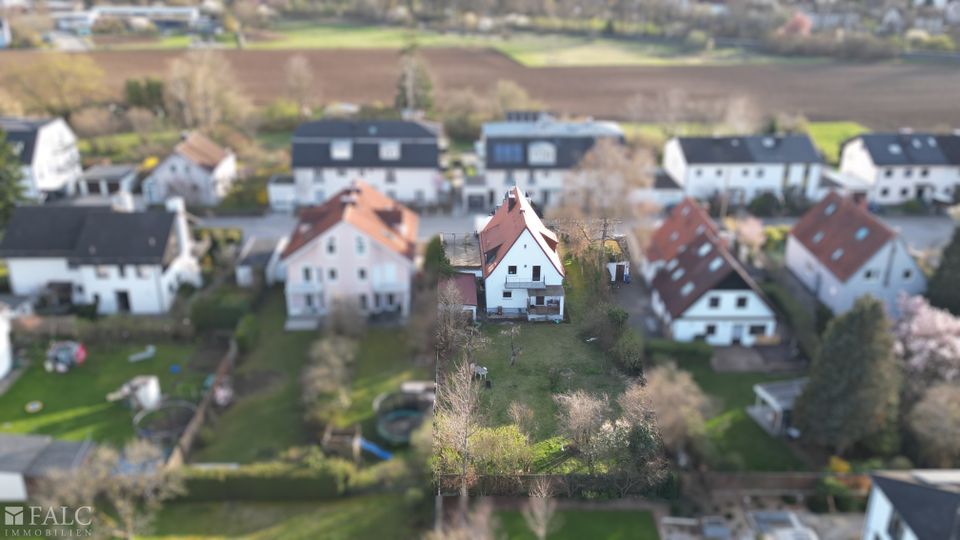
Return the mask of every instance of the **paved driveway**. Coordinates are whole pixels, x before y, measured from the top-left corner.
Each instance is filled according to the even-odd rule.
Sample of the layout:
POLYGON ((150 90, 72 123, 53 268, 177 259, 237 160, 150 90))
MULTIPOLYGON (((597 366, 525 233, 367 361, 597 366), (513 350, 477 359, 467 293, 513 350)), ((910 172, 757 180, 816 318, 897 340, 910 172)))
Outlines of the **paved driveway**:
POLYGON ((628 324, 636 330, 649 337, 660 337, 662 334, 659 321, 653 312, 650 302, 650 294, 640 275, 637 273, 630 275, 634 281, 628 284, 621 283, 615 288, 613 293, 614 301, 629 314, 628 324))

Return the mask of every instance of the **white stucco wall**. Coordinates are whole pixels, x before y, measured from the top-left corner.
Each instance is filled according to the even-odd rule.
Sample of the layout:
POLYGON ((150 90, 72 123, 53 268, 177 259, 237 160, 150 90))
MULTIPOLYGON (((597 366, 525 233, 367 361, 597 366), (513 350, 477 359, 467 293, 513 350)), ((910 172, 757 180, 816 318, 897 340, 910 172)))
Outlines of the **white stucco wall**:
POLYGON ((72 195, 76 182, 82 174, 79 152, 77 148, 77 138, 63 119, 56 119, 41 127, 37 134, 32 162, 23 168, 24 176, 22 180, 27 198, 42 199, 42 192, 63 190, 72 195))
POLYGON ((904 534, 899 538, 891 538, 887 531, 893 507, 881 489, 874 484, 871 488, 863 528, 862 540, 918 540, 917 537, 904 521, 903 525, 904 534))
MULTIPOLYGON (((521 288, 507 288, 506 283, 510 266, 517 266, 517 273, 509 278, 523 281, 532 280, 533 266, 540 266, 541 280, 548 286, 555 285, 560 286, 563 282, 563 277, 550 260, 528 230, 524 231, 509 250, 495 269, 485 280, 486 311, 494 314, 501 307, 504 313, 525 313, 532 297, 537 297, 537 292, 521 288), (510 298, 504 298, 505 291, 510 293, 510 298)), ((558 318, 563 318, 563 305, 561 299, 561 311, 558 318)))
POLYGON ((438 169, 426 168, 399 168, 393 169, 379 168, 297 168, 292 171, 295 180, 296 204, 301 205, 321 204, 336 193, 349 187, 356 180, 363 180, 377 190, 398 201, 419 205, 431 205, 437 203, 446 181, 438 169))
POLYGON ((928 201, 933 200, 935 195, 940 199, 952 199, 960 188, 960 166, 953 165, 909 166, 877 166, 860 138, 846 144, 841 154, 840 171, 852 175, 866 182, 872 187, 868 193, 868 201, 882 205, 897 205, 919 197, 928 201))
POLYGON ((678 341, 688 342, 702 336, 710 345, 721 346, 732 345, 739 338, 741 345, 750 346, 755 344, 758 338, 763 336, 770 337, 776 334, 776 318, 774 312, 752 289, 742 290, 711 290, 702 296, 680 316, 669 322, 672 338, 678 341), (751 326, 763 327, 760 335, 750 335, 751 326), (746 298, 745 307, 737 307, 737 298, 746 298), (710 297, 720 300, 716 307, 710 307, 710 297), (713 335, 707 335, 708 325, 715 328, 713 335))
POLYGON ((361 295, 366 298, 366 313, 400 310, 403 316, 409 314, 411 282, 415 272, 414 262, 371 238, 348 223, 341 222, 284 259, 286 274, 285 290, 288 316, 295 317, 323 316, 337 299, 361 307, 361 295), (333 240, 334 252, 328 253, 328 243, 333 240), (304 268, 309 268, 309 281, 306 277, 304 268), (363 250, 358 249, 358 242, 362 242, 363 250), (330 270, 335 271, 335 277, 331 277, 330 270))
POLYGON ((178 153, 173 153, 161 162, 144 182, 144 197, 148 204, 159 204, 169 197, 178 195, 184 197, 188 204, 206 205, 210 206, 218 204, 229 191, 236 177, 236 157, 231 153, 211 171, 194 163, 178 153))

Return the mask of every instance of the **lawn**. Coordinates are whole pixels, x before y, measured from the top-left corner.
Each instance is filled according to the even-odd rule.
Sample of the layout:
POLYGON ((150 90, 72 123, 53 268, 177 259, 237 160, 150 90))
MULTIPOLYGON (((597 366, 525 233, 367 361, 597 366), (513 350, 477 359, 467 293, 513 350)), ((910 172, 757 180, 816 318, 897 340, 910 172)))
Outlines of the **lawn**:
POLYGON ((175 130, 162 130, 146 134, 144 139, 137 133, 131 132, 80 139, 78 143, 78 148, 83 158, 108 158, 114 162, 139 162, 142 158, 146 157, 145 153, 151 151, 160 152, 160 157, 164 156, 178 141, 181 134, 175 130))
POLYGON ((707 435, 714 446, 716 454, 712 468, 719 470, 780 471, 805 469, 804 463, 797 458, 782 439, 771 437, 747 415, 745 407, 753 403, 754 397, 752 388, 754 384, 787 378, 782 375, 758 373, 715 373, 709 365, 701 360, 679 361, 680 368, 690 372, 701 389, 715 400, 716 412, 706 423, 707 435))
POLYGON ((841 144, 846 140, 862 133, 869 131, 867 127, 856 122, 846 121, 838 121, 836 122, 809 122, 808 127, 808 132, 817 147, 823 154, 828 163, 835 164, 839 162, 839 153, 841 144))
POLYGON ((207 540, 225 538, 236 538, 250 540, 287 539, 366 540, 403 540, 420 537, 416 527, 417 513, 398 495, 378 495, 340 499, 328 502, 239 502, 170 504, 161 512, 151 535, 140 537, 144 540, 180 539, 207 540))
MULTIPOLYGON (((234 377, 243 394, 213 425, 204 438, 210 442, 193 456, 194 462, 249 462, 270 458, 278 451, 294 446, 308 443, 312 438, 304 426, 300 398, 301 392, 300 377, 310 345, 321 336, 315 332, 285 332, 283 328, 286 315, 282 291, 272 291, 259 311, 260 339, 255 349, 241 359, 234 377)), ((350 394, 351 404, 339 421, 344 427, 360 423, 365 436, 376 441, 372 404, 375 397, 382 393, 398 389, 404 380, 431 378, 431 374, 424 368, 412 365, 402 330, 390 328, 371 328, 360 343, 350 394)))
POLYGON ((192 461, 237 462, 250 462, 271 457, 279 450, 306 443, 309 438, 302 421, 303 413, 300 403, 300 373, 305 363, 308 347, 317 337, 317 333, 307 332, 288 333, 283 330, 286 315, 284 295, 280 290, 269 293, 259 311, 260 339, 255 349, 241 358, 234 377, 240 398, 216 420, 205 434, 206 445, 192 456, 192 461))
MULTIPOLYGON (((198 354, 193 346, 160 343, 155 358, 135 363, 128 362, 127 356, 144 348, 145 344, 117 344, 109 346, 92 346, 85 364, 65 374, 46 373, 42 365, 45 351, 39 348, 31 350, 31 364, 19 379, 0 399, 0 431, 14 433, 40 433, 70 440, 91 439, 95 441, 119 445, 134 436, 131 410, 122 404, 106 402, 106 396, 136 375, 159 375, 162 394, 198 399, 206 371, 189 367, 198 354), (41 400, 44 405, 42 412, 27 415, 23 406, 31 400, 41 400), (175 363, 185 368, 175 375, 170 369, 175 363)), ((212 362, 201 363, 209 367, 212 362)))
MULTIPOLYGON (((659 537, 653 517, 649 512, 641 511, 566 510, 557 512, 556 516, 557 530, 549 535, 550 540, 579 540, 583 539, 610 540, 657 540, 659 537)), ((500 522, 500 530, 511 540, 532 540, 536 537, 531 533, 521 513, 517 511, 503 511, 496 514, 500 522)))

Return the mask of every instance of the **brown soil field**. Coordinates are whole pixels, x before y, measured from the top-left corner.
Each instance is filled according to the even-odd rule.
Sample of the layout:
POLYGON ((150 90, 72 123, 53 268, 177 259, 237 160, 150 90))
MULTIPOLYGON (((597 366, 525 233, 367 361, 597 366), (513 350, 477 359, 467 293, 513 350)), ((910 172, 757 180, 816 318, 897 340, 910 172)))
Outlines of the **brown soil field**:
MULTIPOLYGON (((855 120, 875 128, 941 128, 960 125, 960 67, 952 65, 883 63, 879 64, 811 64, 793 63, 729 66, 526 68, 491 49, 424 49, 439 92, 467 87, 486 93, 498 79, 512 80, 526 87, 530 94, 557 111, 626 120, 625 103, 636 95, 655 95, 677 87, 696 97, 721 97, 748 96, 764 112, 802 113, 812 120, 855 120)), ((283 69, 287 58, 297 53, 306 56, 314 67, 318 95, 324 99, 356 102, 391 101, 398 72, 397 50, 324 49, 295 51, 223 51, 244 88, 261 104, 283 94, 283 69)), ((109 87, 118 91, 127 78, 149 75, 162 77, 170 61, 184 51, 118 51, 89 53, 106 73, 109 87)), ((31 62, 39 52, 0 51, 0 76, 13 65, 31 62)))

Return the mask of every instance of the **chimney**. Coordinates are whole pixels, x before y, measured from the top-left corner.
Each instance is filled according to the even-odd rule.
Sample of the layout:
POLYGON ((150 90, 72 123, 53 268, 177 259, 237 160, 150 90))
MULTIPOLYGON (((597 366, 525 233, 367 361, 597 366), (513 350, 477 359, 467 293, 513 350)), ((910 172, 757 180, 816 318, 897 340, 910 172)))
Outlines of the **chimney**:
POLYGON ((507 195, 508 211, 512 211, 516 205, 517 201, 515 193, 511 190, 507 195))

